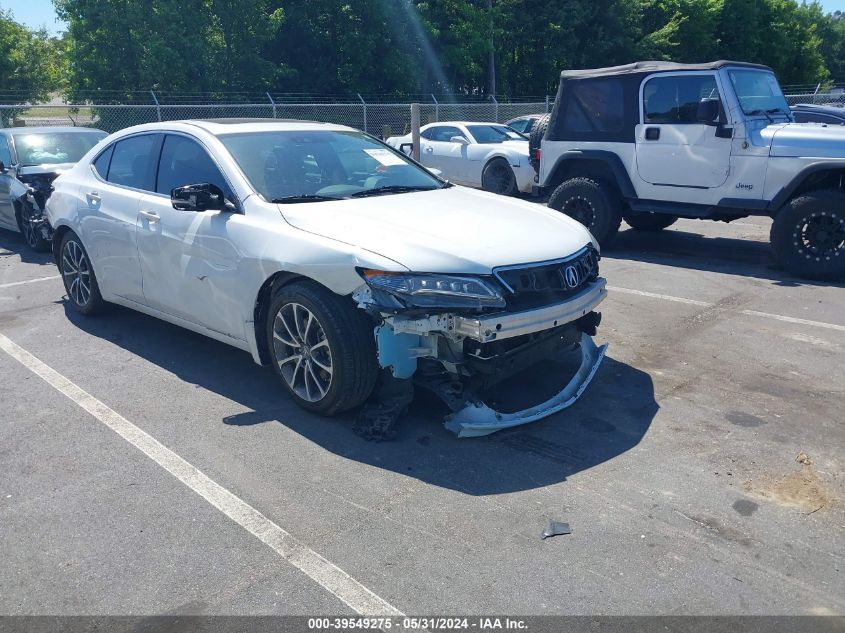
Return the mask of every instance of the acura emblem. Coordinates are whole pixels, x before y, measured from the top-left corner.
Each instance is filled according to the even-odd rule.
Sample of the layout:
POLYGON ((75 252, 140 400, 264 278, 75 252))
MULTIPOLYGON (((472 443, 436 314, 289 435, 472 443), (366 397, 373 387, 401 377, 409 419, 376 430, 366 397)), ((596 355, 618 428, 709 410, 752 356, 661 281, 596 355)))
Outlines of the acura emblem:
POLYGON ((578 271, 575 266, 568 266, 564 272, 564 276, 566 283, 569 288, 574 288, 578 286, 580 280, 580 276, 578 271))

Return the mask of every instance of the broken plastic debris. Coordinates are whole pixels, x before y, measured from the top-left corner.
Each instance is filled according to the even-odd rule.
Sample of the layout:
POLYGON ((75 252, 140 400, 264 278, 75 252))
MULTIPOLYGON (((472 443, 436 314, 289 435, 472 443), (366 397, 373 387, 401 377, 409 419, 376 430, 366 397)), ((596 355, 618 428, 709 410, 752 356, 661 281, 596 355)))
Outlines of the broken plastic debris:
POLYGON ((545 540, 547 538, 559 535, 571 534, 570 527, 568 523, 554 521, 550 521, 547 527, 541 535, 541 538, 545 540))

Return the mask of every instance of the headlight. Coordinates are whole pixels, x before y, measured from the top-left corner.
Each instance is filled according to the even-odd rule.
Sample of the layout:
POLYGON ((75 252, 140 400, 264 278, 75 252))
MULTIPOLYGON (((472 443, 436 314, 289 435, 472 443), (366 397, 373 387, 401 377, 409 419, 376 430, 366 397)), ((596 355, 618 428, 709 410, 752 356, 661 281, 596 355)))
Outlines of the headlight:
POLYGON ((505 301, 500 292, 495 286, 479 277, 458 276, 441 274, 400 273, 360 268, 359 272, 371 288, 386 292, 398 298, 409 306, 425 308, 470 308, 505 307, 505 301))

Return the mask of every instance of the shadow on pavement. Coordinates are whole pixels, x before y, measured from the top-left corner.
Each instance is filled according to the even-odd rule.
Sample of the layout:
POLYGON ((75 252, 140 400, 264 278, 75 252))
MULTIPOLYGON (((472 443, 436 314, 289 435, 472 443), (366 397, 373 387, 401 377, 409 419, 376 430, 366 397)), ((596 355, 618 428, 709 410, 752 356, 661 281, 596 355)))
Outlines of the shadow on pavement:
MULTIPOLYGON (((437 399, 420 389, 409 411, 400 422, 399 439, 389 443, 370 443, 358 437, 351 430, 353 413, 327 419, 305 412, 293 403, 270 368, 256 366, 247 353, 153 318, 116 306, 106 315, 96 318, 83 318, 65 303, 65 312, 72 323, 89 334, 111 342, 177 375, 181 379, 220 395, 248 408, 249 412, 226 417, 221 423, 236 426, 279 423, 338 456, 409 476, 437 486, 473 495, 486 495, 531 489, 562 482, 569 476, 610 460, 637 445, 647 431, 658 409, 650 375, 607 357, 589 388, 574 406, 545 420, 477 439, 459 439, 443 428, 443 417, 447 411, 437 399)), ((513 378, 525 388, 539 387, 551 377, 541 369, 513 378)))
POLYGON ((611 244, 602 250, 602 257, 611 259, 632 260, 694 270, 708 271, 773 281, 779 286, 796 287, 807 285, 841 287, 843 283, 828 283, 801 279, 778 267, 771 253, 769 244, 749 239, 706 236, 702 234, 673 228, 667 230, 652 232, 626 229, 625 224, 611 244))
POLYGON ((24 241, 20 234, 4 229, 0 228, 0 262, 3 258, 18 255, 23 263, 30 263, 43 265, 48 264, 56 271, 52 253, 48 252, 45 253, 32 250, 24 241))

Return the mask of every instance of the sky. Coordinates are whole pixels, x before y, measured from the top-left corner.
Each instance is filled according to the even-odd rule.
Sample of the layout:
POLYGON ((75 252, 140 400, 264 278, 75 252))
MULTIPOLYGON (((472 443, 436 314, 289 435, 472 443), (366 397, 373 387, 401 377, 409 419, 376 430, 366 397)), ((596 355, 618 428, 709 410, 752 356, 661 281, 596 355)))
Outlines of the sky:
MULTIPOLYGON (((50 33, 54 34, 64 29, 64 24, 57 20, 52 0, 0 0, 0 7, 12 11, 16 20, 34 28, 44 26, 50 33)), ((845 11, 845 0, 821 0, 821 4, 826 11, 832 12, 837 10, 845 11)))

